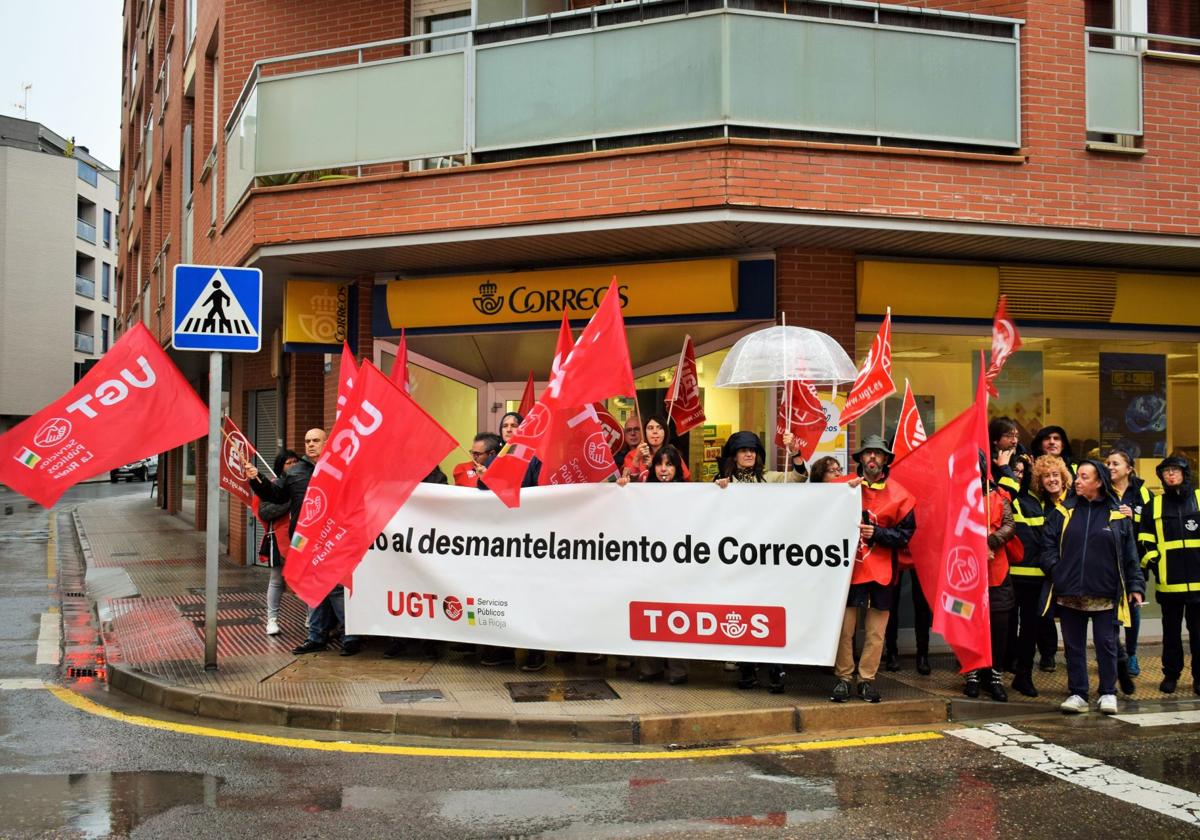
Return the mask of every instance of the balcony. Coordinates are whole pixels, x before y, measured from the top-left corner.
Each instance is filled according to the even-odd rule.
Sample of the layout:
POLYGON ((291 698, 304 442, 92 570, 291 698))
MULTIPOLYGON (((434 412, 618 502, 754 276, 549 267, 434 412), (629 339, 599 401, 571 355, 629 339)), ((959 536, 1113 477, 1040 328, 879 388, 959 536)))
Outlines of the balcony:
POLYGON ((625 3, 348 48, 341 53, 353 63, 321 70, 262 76, 264 66, 279 71, 307 56, 289 56, 257 63, 226 126, 226 216, 259 176, 400 161, 461 157, 468 163, 688 139, 727 136, 811 138, 879 144, 1011 150, 1020 147, 1019 20, 850 2, 792 3, 792 12, 750 10, 747 0, 656 0, 644 3, 625 3), (466 47, 363 63, 362 53, 382 46, 422 48, 425 41, 462 34, 466 47))
POLYGON ((1180 52, 1200 49, 1200 39, 1088 27, 1084 33, 1087 50, 1086 73, 1087 131, 1095 134, 1140 136, 1143 132, 1143 88, 1142 61, 1149 43, 1168 49, 1172 46, 1181 47, 1180 52))
POLYGON ((90 244, 96 244, 96 227, 82 219, 77 219, 77 238, 78 238, 90 244))
POLYGON ((94 168, 82 160, 77 160, 77 174, 79 179, 84 181, 94 188, 98 185, 98 173, 94 168))
POLYGON ((90 334, 78 331, 75 331, 75 351, 81 353, 90 354, 94 354, 94 336, 90 334))
POLYGON ((77 275, 75 277, 75 291, 77 295, 90 300, 95 300, 95 281, 88 278, 77 275))

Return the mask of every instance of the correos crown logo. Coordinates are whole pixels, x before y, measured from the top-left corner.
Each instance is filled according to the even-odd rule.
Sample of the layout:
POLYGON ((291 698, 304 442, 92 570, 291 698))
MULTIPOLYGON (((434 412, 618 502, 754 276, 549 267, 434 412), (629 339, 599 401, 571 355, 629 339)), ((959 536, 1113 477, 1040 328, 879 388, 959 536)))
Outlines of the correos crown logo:
POLYGON ((479 295, 473 298, 473 303, 475 307, 481 314, 491 316, 496 315, 503 308, 504 298, 497 294, 498 289, 497 284, 487 281, 479 285, 479 295))

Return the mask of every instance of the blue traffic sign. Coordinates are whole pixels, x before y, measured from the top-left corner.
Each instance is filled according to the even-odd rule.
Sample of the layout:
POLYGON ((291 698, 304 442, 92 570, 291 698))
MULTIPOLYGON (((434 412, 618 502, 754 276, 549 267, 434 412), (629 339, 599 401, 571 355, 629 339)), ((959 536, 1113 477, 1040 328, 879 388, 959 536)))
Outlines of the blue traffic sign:
POLYGON ((261 345, 262 271, 254 268, 178 265, 174 268, 173 301, 173 345, 175 349, 230 352, 257 352, 261 345))

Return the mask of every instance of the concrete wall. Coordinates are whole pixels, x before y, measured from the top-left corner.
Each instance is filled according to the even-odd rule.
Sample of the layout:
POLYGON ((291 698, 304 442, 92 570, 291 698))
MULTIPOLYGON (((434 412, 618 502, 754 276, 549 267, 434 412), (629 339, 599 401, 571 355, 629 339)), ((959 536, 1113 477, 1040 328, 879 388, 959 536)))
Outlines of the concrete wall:
POLYGON ((73 385, 75 234, 77 167, 74 159, 0 146, 0 423, 11 426, 11 416, 32 414, 67 391, 73 385))

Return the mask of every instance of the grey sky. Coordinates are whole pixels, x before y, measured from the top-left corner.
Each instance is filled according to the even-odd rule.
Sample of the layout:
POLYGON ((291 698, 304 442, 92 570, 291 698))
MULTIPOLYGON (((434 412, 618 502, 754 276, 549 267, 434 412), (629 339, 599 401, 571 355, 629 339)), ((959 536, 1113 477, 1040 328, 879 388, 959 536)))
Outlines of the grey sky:
POLYGON ((73 137, 106 165, 116 168, 119 162, 122 0, 32 0, 0 0, 0 114, 25 117, 43 124, 63 137, 73 137), (21 114, 22 83, 33 83, 28 95, 28 115, 21 114))

